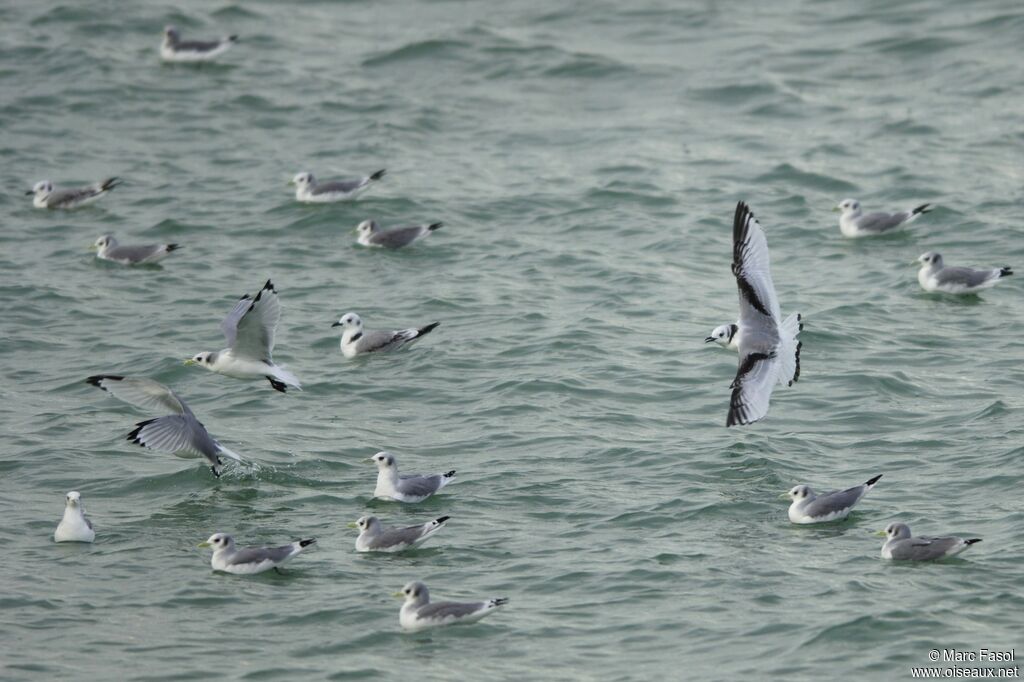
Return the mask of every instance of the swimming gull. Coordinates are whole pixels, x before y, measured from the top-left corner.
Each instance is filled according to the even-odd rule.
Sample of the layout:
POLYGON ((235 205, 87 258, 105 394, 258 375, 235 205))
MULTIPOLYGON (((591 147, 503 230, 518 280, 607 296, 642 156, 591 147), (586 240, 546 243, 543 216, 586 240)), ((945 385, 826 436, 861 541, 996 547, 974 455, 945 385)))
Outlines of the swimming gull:
POLYGON ((807 485, 797 485, 782 496, 792 500, 788 513, 790 521, 797 524, 823 523, 845 519, 849 515, 853 508, 874 486, 882 476, 881 474, 870 479, 863 484, 843 490, 817 494, 807 485))
POLYGON ((409 583, 400 591, 394 595, 406 599, 400 611, 400 625, 408 631, 416 631, 434 627, 475 622, 486 616, 508 603, 508 598, 498 598, 475 602, 439 602, 431 603, 428 589, 424 583, 418 581, 409 583))
POLYGON ((407 503, 416 503, 421 502, 439 491, 454 479, 456 471, 452 470, 442 474, 422 475, 411 474, 405 475, 399 475, 396 456, 388 452, 382 451, 377 453, 368 460, 375 463, 378 469, 378 474, 374 497, 394 500, 407 503))
POLYGON ((440 323, 434 322, 421 328, 413 328, 390 331, 364 331, 362 321, 358 314, 351 312, 342 316, 338 322, 333 323, 332 327, 343 326, 343 331, 340 343, 341 350, 346 358, 352 358, 361 354, 376 352, 385 352, 397 350, 406 346, 417 340, 437 327, 440 323))
POLYGON ((241 297, 220 325, 229 347, 217 352, 202 352, 184 361, 186 365, 198 365, 229 377, 244 379, 267 379, 275 391, 286 392, 287 385, 301 390, 300 382, 294 374, 273 362, 272 355, 275 334, 281 315, 281 308, 277 291, 268 279, 263 287, 254 298, 246 294, 241 297))
POLYGON ((801 343, 796 338, 802 327, 800 313, 794 313, 782 321, 779 303, 770 274, 768 244, 763 230, 746 204, 738 202, 734 218, 732 270, 736 278, 739 292, 740 316, 736 341, 740 355, 738 371, 731 385, 732 393, 726 426, 745 425, 761 420, 767 413, 774 384, 792 385, 799 379, 801 343))
POLYGON ((54 537, 55 542, 77 542, 92 543, 95 538, 95 532, 92 523, 85 515, 85 511, 79 492, 71 491, 66 494, 66 505, 62 519, 55 530, 54 537))
POLYGON ((204 457, 211 464, 210 468, 215 476, 220 477, 223 463, 219 455, 223 454, 240 462, 241 457, 212 438, 184 401, 169 388, 151 379, 110 375, 97 375, 87 378, 87 383, 99 387, 121 400, 142 409, 152 408, 172 411, 170 415, 138 422, 135 429, 127 435, 126 439, 141 446, 185 458, 204 457))
POLYGON ((891 523, 883 531, 879 531, 876 535, 883 535, 887 538, 881 550, 881 556, 885 559, 917 561, 937 560, 954 556, 964 551, 972 545, 981 541, 980 537, 968 539, 953 536, 943 537, 912 537, 909 526, 902 523, 891 523))
POLYGON ((91 249, 96 251, 99 259, 111 261, 127 265, 133 265, 150 264, 158 262, 177 249, 181 248, 179 244, 174 243, 166 244, 161 244, 121 246, 113 235, 103 235, 96 240, 91 249))
POLYGON ((858 199, 844 199, 834 210, 842 212, 839 222, 841 232, 844 236, 853 238, 878 235, 889 232, 897 228, 908 224, 916 219, 920 215, 930 211, 929 204, 923 204, 912 209, 893 213, 877 212, 863 214, 858 199))
POLYGON ((450 517, 443 516, 423 524, 399 528, 383 526, 376 516, 363 516, 349 526, 358 528, 360 533, 355 542, 355 549, 360 552, 396 552, 417 547, 442 529, 450 517))
POLYGON ((281 574, 280 567, 295 557, 307 547, 316 543, 315 539, 302 539, 280 547, 236 548, 232 536, 222 533, 215 533, 197 546, 201 548, 212 547, 214 551, 211 560, 213 570, 242 575, 249 575, 261 573, 272 569, 281 574))
POLYGON ((371 174, 357 179, 325 182, 318 182, 312 173, 306 172, 298 173, 289 184, 297 185, 295 197, 297 201, 309 203, 330 203, 355 198, 374 182, 385 176, 386 170, 382 169, 371 174))
POLYGON ((25 195, 34 195, 33 204, 36 208, 59 209, 75 209, 91 203, 121 184, 117 177, 111 177, 99 183, 79 188, 57 190, 49 180, 38 181, 31 190, 27 191, 25 195))
POLYGON ((238 39, 237 35, 226 36, 212 41, 181 41, 179 30, 174 26, 167 26, 164 30, 160 53, 163 60, 171 62, 202 62, 212 60, 225 52, 233 46, 238 39))
POLYGON ((918 273, 918 280, 922 288, 929 292, 940 292, 954 294, 972 294, 994 286, 1000 279, 1014 274, 1010 266, 1005 267, 979 270, 963 267, 945 267, 942 256, 936 252, 927 252, 917 259, 922 265, 918 273))
POLYGON ((364 246, 397 249, 408 245, 428 235, 443 226, 441 222, 394 228, 383 231, 375 220, 365 220, 358 225, 358 243, 364 246))

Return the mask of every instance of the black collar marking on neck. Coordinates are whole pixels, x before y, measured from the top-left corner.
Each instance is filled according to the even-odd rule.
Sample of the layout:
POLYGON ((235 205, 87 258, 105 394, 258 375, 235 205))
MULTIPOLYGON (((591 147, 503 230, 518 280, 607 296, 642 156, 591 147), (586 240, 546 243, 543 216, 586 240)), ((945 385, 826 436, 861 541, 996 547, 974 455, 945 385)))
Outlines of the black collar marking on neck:
POLYGON ((363 332, 358 332, 349 339, 349 344, 358 340, 363 336, 363 332))

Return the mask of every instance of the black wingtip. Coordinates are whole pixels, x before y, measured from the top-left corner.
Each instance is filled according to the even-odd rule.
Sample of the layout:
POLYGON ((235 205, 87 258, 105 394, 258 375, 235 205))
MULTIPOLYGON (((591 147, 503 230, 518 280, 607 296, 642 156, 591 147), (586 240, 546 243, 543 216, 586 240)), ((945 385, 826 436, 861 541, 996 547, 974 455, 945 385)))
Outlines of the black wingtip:
POLYGON ((180 249, 182 246, 176 243, 166 244, 166 249, 168 252, 172 252, 180 249))
POLYGON ((150 419, 144 421, 138 422, 135 429, 126 435, 126 440, 138 445, 145 447, 145 444, 140 440, 139 435, 142 429, 156 420, 157 419, 150 419))
POLYGON ((1000 273, 1000 277, 1010 276, 1014 274, 1011 266, 1001 267, 1000 273))
POLYGON ((442 222, 435 222, 437 223, 430 224, 428 225, 428 229, 429 231, 433 231, 443 227, 444 223, 442 222))
POLYGON ((800 365, 800 357, 802 346, 802 342, 798 342, 795 351, 795 369, 793 377, 788 383, 788 386, 791 386, 799 380, 801 368, 800 365))
POLYGON ((866 481, 865 485, 870 486, 872 486, 877 483, 877 481, 881 479, 883 475, 884 474, 880 474, 866 481))
POLYGON ((122 184, 123 184, 118 177, 112 177, 103 181, 101 188, 104 191, 108 191, 122 184))
POLYGON ((509 598, 496 598, 491 601, 496 606, 501 606, 505 605, 509 603, 509 598))
POLYGON ((261 291, 264 290, 268 290, 274 293, 277 293, 272 281, 268 278, 261 291))
POLYGON ((101 385, 103 380, 121 381, 125 377, 116 375, 96 375, 88 377, 85 381, 87 383, 102 389, 107 390, 101 385))
POLYGON ((931 211, 930 206, 932 204, 927 203, 917 207, 912 210, 912 215, 923 214, 931 211))
POLYGON ((435 519, 435 523, 441 524, 444 523, 452 517, 449 516, 443 516, 435 519))
POLYGON ((308 539, 303 539, 299 540, 300 547, 304 548, 317 542, 316 538, 310 538, 308 539))
POLYGON ((437 327, 439 326, 440 322, 434 322, 419 329, 417 336, 422 336, 427 334, 437 327))
POLYGON ((270 383, 274 390, 283 393, 287 393, 287 387, 284 383, 279 381, 273 377, 269 376, 265 376, 270 383))
POLYGON ((239 38, 240 37, 236 34, 228 36, 228 41, 233 42, 237 42, 239 38))
POLYGON ((386 169, 382 169, 375 172, 369 176, 370 180, 374 181, 378 180, 386 174, 386 169))
POLYGON ((981 538, 970 538, 972 539, 967 539, 965 540, 965 544, 970 545, 983 541, 982 540, 981 538))
POLYGON ((451 470, 442 475, 445 478, 450 478, 455 476, 456 470, 451 470))

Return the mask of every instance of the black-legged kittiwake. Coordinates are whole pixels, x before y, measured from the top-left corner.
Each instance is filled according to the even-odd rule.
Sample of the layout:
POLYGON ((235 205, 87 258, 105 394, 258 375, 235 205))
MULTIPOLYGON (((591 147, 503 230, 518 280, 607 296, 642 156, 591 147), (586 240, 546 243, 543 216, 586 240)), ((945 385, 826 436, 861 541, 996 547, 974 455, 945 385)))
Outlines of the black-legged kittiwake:
POLYGON ((360 552, 396 552, 417 547, 442 529, 450 517, 442 516, 425 523, 406 527, 385 527, 376 516, 363 516, 354 523, 349 525, 359 529, 360 533, 355 542, 355 549, 360 552))
POLYGON ((57 190, 49 180, 44 180, 36 183, 32 189, 26 192, 26 195, 34 195, 33 204, 36 208, 59 209, 73 209, 88 205, 121 184, 117 177, 112 177, 95 184, 78 188, 57 190))
POLYGON ((351 312, 342 316, 332 327, 343 327, 340 348, 347 359, 362 354, 376 352, 385 352, 397 350, 406 346, 417 340, 437 327, 440 323, 434 322, 423 327, 389 331, 364 331, 363 323, 358 314, 351 312))
POLYGON ((508 603, 508 598, 498 598, 474 602, 430 602, 429 592, 424 582, 409 582, 400 592, 394 594, 405 599, 400 611, 400 624, 405 630, 416 631, 434 627, 475 622, 486 616, 508 603))
POLYGON ((275 334, 281 315, 281 307, 277 291, 268 279, 263 287, 254 298, 246 294, 240 298, 220 325, 229 347, 217 352, 202 352, 184 361, 186 365, 199 365, 217 373, 240 379, 266 379, 275 390, 285 393, 287 385, 301 390, 301 384, 294 374, 273 362, 272 355, 275 334))
POLYGON ((295 196, 297 201, 308 203, 328 203, 351 199, 355 198, 374 182, 385 176, 386 170, 382 169, 367 176, 355 179, 337 181, 319 182, 312 173, 302 172, 297 174, 290 183, 296 185, 296 191, 295 196))
POLYGON ((1014 274, 1010 266, 987 269, 975 269, 964 267, 945 267, 941 254, 935 252, 926 252, 916 260, 922 264, 918 274, 918 280, 922 288, 929 292, 939 292, 953 294, 972 294, 993 287, 1000 279, 1014 274))
POLYGON ((92 543, 95 538, 95 532, 92 523, 85 515, 85 509, 80 497, 80 493, 76 491, 66 493, 66 504, 63 516, 56 529, 54 535, 55 542, 75 542, 92 543))
POLYGON ((203 457, 207 460, 214 475, 220 477, 223 463, 219 456, 223 454, 240 462, 242 457, 223 446, 211 436, 182 399, 169 388, 151 379, 110 375, 96 375, 88 378, 86 382, 108 392, 119 399, 142 409, 150 408, 171 411, 170 415, 138 422, 135 429, 127 435, 126 439, 141 446, 185 458, 203 457))
POLYGON ((280 573, 280 567, 289 561, 309 546, 315 543, 316 539, 302 539, 283 546, 276 547, 236 548, 232 536, 222 533, 215 533, 197 546, 201 548, 213 548, 211 563, 213 570, 242 575, 258 574, 272 569, 280 573))
POLYGON ((907 225, 921 215, 930 211, 929 204, 923 204, 911 209, 894 213, 877 212, 863 214, 858 199, 843 199, 834 210, 843 212, 839 220, 840 229, 843 236, 853 238, 878 235, 889 232, 899 227, 907 225))
POLYGON ((954 536, 942 537, 912 537, 909 526, 902 523, 891 523, 883 530, 876 534, 887 536, 880 553, 882 558, 896 560, 923 561, 937 560, 954 556, 964 551, 974 544, 980 542, 980 538, 966 539, 954 536))
POLYGON ((393 454, 382 450, 368 460, 375 463, 378 469, 377 483, 374 492, 374 497, 394 500, 407 503, 418 503, 428 498, 439 491, 454 479, 456 471, 452 470, 442 474, 422 475, 412 474, 400 475, 398 470, 397 459, 393 454))
POLYGON ((849 515, 853 508, 874 486, 882 476, 881 474, 870 479, 863 484, 843 490, 817 494, 807 485, 797 485, 782 496, 792 500, 788 513, 789 521, 798 524, 823 523, 845 519, 849 515))
POLYGON ((113 235, 103 235, 96 240, 91 249, 96 251, 99 259, 111 261, 126 265, 136 265, 157 263, 172 252, 182 247, 177 243, 141 245, 120 245, 113 235))

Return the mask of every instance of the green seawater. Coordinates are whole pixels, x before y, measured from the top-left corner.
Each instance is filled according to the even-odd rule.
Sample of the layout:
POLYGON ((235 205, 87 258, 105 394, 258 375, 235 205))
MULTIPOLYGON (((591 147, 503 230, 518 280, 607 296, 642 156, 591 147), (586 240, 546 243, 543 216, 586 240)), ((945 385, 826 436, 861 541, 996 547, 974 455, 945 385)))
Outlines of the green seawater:
POLYGON ((10 0, 0 4, 0 380, 0 678, 5 680, 372 679, 630 680, 907 679, 933 649, 1024 649, 1022 299, 1018 276, 977 297, 958 299, 921 292, 912 260, 935 249, 951 264, 1024 267, 1021 220, 1024 203, 1024 6, 1019 1, 539 2, 398 1, 186 3, 10 0), (711 329, 738 316, 731 266, 731 220, 736 201, 747 200, 767 232, 782 311, 804 314, 802 379, 776 391, 768 419, 747 428, 724 428, 736 355, 702 342, 711 329), (136 421, 159 415, 133 408, 83 383, 94 373, 146 375, 175 388, 222 443, 258 464, 214 479, 200 463, 145 450, 123 440, 136 421), (287 394, 181 365, 184 357, 223 347, 218 324, 240 294, 254 292, 272 277, 285 307, 274 358, 299 374, 306 390, 287 394), (509 596, 510 605, 474 626, 405 635, 392 593, 417 578, 440 600, 509 596), (283 575, 215 575, 198 543, 216 531, 231 532, 243 546, 319 538, 283 575), (799 482, 826 491, 882 474, 883 479, 846 522, 813 528, 790 525, 780 494, 799 482), (900 519, 918 533, 984 538, 958 560, 906 567, 881 560, 876 530, 900 519), (348 523, 369 512, 394 525, 451 515, 450 525, 422 549, 403 555, 357 555, 348 523), (388 448, 408 472, 459 471, 442 495, 412 507, 371 500, 376 470, 363 459, 388 448), (353 310, 373 329, 442 323, 409 352, 345 361, 331 323, 353 310), (851 196, 871 210, 935 204, 910 230, 875 240, 843 240, 832 207, 851 196), (299 205, 285 183, 301 170, 336 179, 381 169, 389 174, 355 203, 299 205), (112 175, 126 182, 94 206, 70 213, 35 210, 23 192, 44 177, 67 187, 112 175), (240 33, 240 43, 213 65, 161 65, 157 52, 164 24, 177 24, 186 39, 240 33), (388 225, 443 221, 446 227, 409 249, 390 253, 356 247, 353 228, 367 217, 388 225), (127 243, 181 242, 161 267, 129 268, 96 261, 86 247, 107 232, 127 243), (68 490, 79 490, 99 535, 93 546, 52 543, 68 490))

